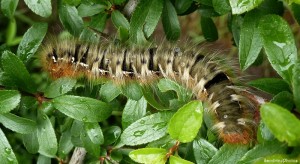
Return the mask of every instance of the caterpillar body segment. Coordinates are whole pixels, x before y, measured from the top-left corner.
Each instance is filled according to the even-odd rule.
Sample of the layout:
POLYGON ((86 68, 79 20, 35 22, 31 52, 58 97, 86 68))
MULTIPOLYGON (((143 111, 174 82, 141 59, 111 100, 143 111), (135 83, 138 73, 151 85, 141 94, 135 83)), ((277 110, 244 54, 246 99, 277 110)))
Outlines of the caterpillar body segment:
POLYGON ((91 80, 102 79, 110 79, 118 83, 125 83, 133 80, 145 84, 151 83, 160 78, 169 78, 189 89, 193 92, 195 99, 198 99, 208 104, 207 112, 213 116, 214 120, 214 125, 212 129, 218 132, 220 138, 226 143, 241 144, 247 144, 255 141, 257 122, 255 119, 255 109, 253 101, 247 97, 245 90, 235 86, 234 80, 227 65, 223 64, 226 60, 219 57, 215 54, 206 53, 203 49, 195 46, 185 46, 164 44, 157 46, 151 46, 143 48, 135 47, 126 47, 126 48, 105 42, 97 45, 93 44, 87 44, 72 40, 65 40, 60 42, 55 42, 45 46, 41 53, 44 68, 53 78, 66 77, 64 76, 77 78, 83 75, 91 80))

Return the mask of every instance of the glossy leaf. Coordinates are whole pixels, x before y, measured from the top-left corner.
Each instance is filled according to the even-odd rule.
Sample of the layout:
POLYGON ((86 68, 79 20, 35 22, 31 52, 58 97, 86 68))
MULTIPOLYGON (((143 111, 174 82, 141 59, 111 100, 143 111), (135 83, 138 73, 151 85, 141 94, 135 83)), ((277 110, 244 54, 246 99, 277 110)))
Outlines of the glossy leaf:
POLYGON ((258 6, 263 0, 252 0, 246 1, 240 0, 242 1, 234 0, 229 0, 231 8, 232 8, 232 13, 235 14, 241 14, 251 10, 258 6))
POLYGON ((226 161, 226 163, 237 163, 242 156, 247 152, 247 145, 238 145, 224 144, 220 149, 212 158, 209 162, 208 164, 218 164, 224 162, 225 159, 226 161))
POLYGON ((259 143, 263 143, 267 141, 271 141, 276 139, 275 138, 274 136, 269 129, 262 120, 261 122, 260 120, 260 123, 258 129, 257 135, 257 139, 259 143))
POLYGON ((128 30, 129 30, 130 26, 129 22, 128 21, 125 17, 120 11, 116 10, 115 9, 112 13, 111 17, 112 19, 112 21, 116 28, 118 28, 122 27, 128 30))
POLYGON ((68 92, 75 86, 76 82, 76 80, 75 79, 65 78, 60 78, 51 83, 49 87, 48 86, 44 93, 47 98, 54 98, 62 95, 68 92))
POLYGON ((99 4, 88 5, 83 3, 79 5, 77 9, 78 11, 78 15, 82 17, 87 17, 92 16, 104 11, 106 8, 106 6, 99 4))
POLYGON ((200 138, 193 141, 193 151, 194 157, 197 163, 208 163, 211 158, 215 155, 218 150, 210 143, 207 141, 201 138, 200 138))
POLYGON ((292 8, 293 14, 299 25, 300 23, 300 4, 293 3, 291 6, 292 8))
POLYGON ((230 8, 229 0, 212 0, 213 6, 216 12, 217 12, 221 15, 223 15, 231 11, 231 6, 230 8))
POLYGON ((259 159, 270 155, 282 153, 285 153, 287 149, 287 146, 277 141, 272 141, 274 142, 268 142, 263 144, 259 144, 257 145, 252 149, 247 152, 241 159, 238 163, 239 164, 251 164, 258 160, 259 159))
POLYGON ((45 156, 40 154, 38 157, 37 162, 37 164, 51 164, 51 158, 45 156))
POLYGON ((188 161, 177 156, 175 156, 171 155, 169 159, 169 163, 172 164, 193 164, 193 162, 188 161))
POLYGON ((107 104, 98 100, 90 98, 69 95, 65 95, 56 98, 52 101, 55 108, 66 115, 77 120, 85 122, 100 122, 104 120, 109 117, 112 111, 110 106, 107 104))
POLYGON ((298 61, 295 65, 293 71, 293 82, 292 80, 293 91, 294 101, 297 108, 296 110, 300 113, 300 61, 298 61))
POLYGON ((52 11, 52 9, 51 0, 41 0, 43 1, 37 0, 24 0, 24 1, 29 8, 35 13, 38 15, 42 16, 43 17, 49 17, 51 15, 52 11))
POLYGON ((121 134, 121 128, 117 126, 111 126, 103 130, 104 138, 104 145, 110 145, 117 141, 117 138, 118 140, 121 134))
POLYGON ((179 100, 185 102, 186 102, 191 99, 192 94, 185 88, 181 86, 177 83, 169 79, 161 79, 158 84, 158 87, 161 92, 174 91, 177 93, 178 99, 179 100))
POLYGON ((96 144, 100 145, 104 143, 104 139, 102 131, 100 125, 97 123, 91 123, 85 122, 84 125, 85 130, 87 134, 91 141, 92 142, 95 144, 96 144))
POLYGON ((123 86, 122 87, 121 89, 123 94, 128 98, 131 99, 138 101, 143 95, 141 88, 141 86, 137 83, 133 82, 128 84, 127 84, 123 86))
POLYGON ((65 158, 70 152, 73 148, 74 146, 72 142, 71 141, 71 131, 69 130, 66 131, 61 134, 58 147, 58 153, 61 158, 65 158))
POLYGON ((36 84, 35 86, 34 83, 31 78, 28 71, 27 71, 25 66, 22 62, 17 56, 10 52, 9 51, 5 51, 2 56, 2 66, 5 73, 6 73, 16 86, 23 90, 31 93, 35 92, 36 88, 36 84))
POLYGON ((179 22, 176 11, 173 5, 169 0, 165 0, 164 3, 164 8, 162 14, 162 22, 165 34, 167 39, 170 40, 177 40, 180 36, 180 31, 181 31, 179 22))
POLYGON ((185 1, 179 0, 175 0, 174 6, 176 10, 177 14, 182 14, 186 12, 191 6, 193 2, 192 0, 183 0, 185 1))
POLYGON ((5 135, 1 129, 0 130, 0 155, 1 163, 6 164, 13 164, 11 163, 15 164, 18 163, 17 159, 5 135))
POLYGON ((235 44, 235 45, 239 46, 240 37, 242 22, 243 24, 243 17, 240 15, 232 15, 229 20, 230 20, 229 23, 230 26, 229 26, 231 30, 235 44))
POLYGON ((111 82, 108 82, 101 86, 101 88, 99 94, 101 99, 106 102, 109 102, 116 98, 121 92, 120 88, 115 84, 111 82))
POLYGON ((294 106, 293 100, 293 96, 290 92, 284 91, 282 92, 281 92, 274 96, 271 101, 273 103, 279 105, 284 108, 289 110, 293 110, 292 109, 294 106))
POLYGON ((82 131, 80 135, 80 138, 83 143, 83 145, 87 152, 92 155, 96 157, 98 157, 100 154, 100 145, 98 144, 93 143, 91 139, 87 133, 85 132, 87 131, 82 131))
POLYGON ((259 27, 261 36, 262 36, 264 49, 272 66, 277 72, 280 76, 288 82, 291 82, 292 74, 292 68, 297 58, 297 50, 295 44, 294 38, 291 30, 289 26, 286 21, 282 18, 276 15, 265 15, 260 21, 259 27))
POLYGON ((168 132, 171 136, 174 139, 178 140, 183 143, 190 142, 195 138, 200 128, 202 123, 203 111, 203 107, 201 102, 199 101, 193 101, 185 105, 176 112, 171 119, 168 126, 168 132))
POLYGON ((75 36, 79 36, 79 35, 83 29, 83 22, 82 18, 78 15, 78 13, 77 9, 73 6, 65 5, 61 3, 60 3, 58 8, 59 18, 62 24, 71 34, 75 36))
POLYGON ((123 110, 122 117, 122 126, 124 129, 126 128, 132 123, 136 121, 144 116, 145 116, 146 112, 147 104, 146 100, 142 97, 141 99, 137 101, 129 99, 128 99, 126 104, 123 110))
POLYGON ((37 127, 36 122, 33 121, 29 119, 23 118, 13 114, 9 113, 5 113, 5 114, 0 115, 0 122, 7 128, 18 133, 25 134, 31 133, 35 132, 35 131, 37 127))
POLYGON ((165 155, 166 157, 167 151, 165 149, 155 148, 141 148, 143 149, 138 149, 130 152, 128 156, 136 162, 148 164, 165 164, 166 160, 165 155))
POLYGON ((23 62, 26 62, 31 59, 34 54, 35 54, 43 40, 47 32, 48 26, 46 23, 35 23, 28 29, 24 35, 22 40, 18 47, 17 54, 23 62))
POLYGON ((144 144, 158 139, 166 135, 167 124, 173 113, 169 112, 159 112, 142 118, 133 123, 124 130, 121 136, 121 142, 127 145, 131 146, 144 144))
POLYGON ((145 86, 142 88, 144 97, 151 106, 158 110, 167 110, 167 107, 163 106, 163 104, 157 100, 155 96, 156 96, 154 92, 156 92, 156 88, 152 88, 151 86, 145 86))
POLYGON ((241 30, 241 34, 239 44, 239 61, 241 69, 243 70, 247 69, 250 65, 254 63, 258 56, 263 46, 262 41, 258 27, 259 21, 261 15, 260 13, 256 11, 257 12, 252 11, 254 12, 248 12, 244 18, 244 19, 241 30))
POLYGON ((22 140, 25 147, 28 152, 34 154, 38 152, 39 148, 39 142, 36 141, 38 141, 37 134, 37 128, 34 132, 27 134, 23 134, 22 136, 22 140))
POLYGON ((218 32, 216 27, 213 21, 210 17, 201 17, 201 28, 204 36, 206 40, 212 42, 212 41, 216 41, 218 38, 218 32))
POLYGON ((6 17, 12 18, 14 15, 14 13, 18 4, 19 0, 2 0, 1 3, 1 9, 3 13, 6 17))
POLYGON ((275 95, 283 91, 290 91, 289 86, 284 80, 277 78, 263 78, 259 79, 248 82, 248 84, 258 89, 274 95, 275 95))
POLYGON ((289 146, 295 146, 300 145, 300 130, 299 123, 300 125, 300 120, 298 119, 291 113, 286 109, 279 106, 275 104, 269 103, 267 103, 262 105, 260 109, 261 117, 265 124, 279 141, 283 141, 287 142, 289 146))
POLYGON ((130 23, 130 32, 133 43, 140 43, 144 41, 138 38, 139 33, 143 32, 147 38, 150 37, 154 30, 160 18, 161 12, 162 14, 163 5, 163 1, 159 0, 141 0, 135 10, 131 18, 130 23))
POLYGON ((0 114, 7 113, 17 107, 17 106, 20 102, 21 96, 18 91, 10 90, 0 90, 0 114))
POLYGON ((38 152, 43 155, 49 157, 55 157, 58 147, 57 141, 54 129, 47 115, 42 112, 44 111, 38 111, 37 123, 38 127, 37 132, 37 136, 38 140, 37 140, 39 144, 39 148, 38 152))

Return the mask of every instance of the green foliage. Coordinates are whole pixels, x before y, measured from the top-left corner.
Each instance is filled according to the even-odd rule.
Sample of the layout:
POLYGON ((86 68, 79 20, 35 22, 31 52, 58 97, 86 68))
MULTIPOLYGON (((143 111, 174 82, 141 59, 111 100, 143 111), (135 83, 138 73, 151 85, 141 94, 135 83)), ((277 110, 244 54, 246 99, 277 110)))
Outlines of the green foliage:
POLYGON ((25 0, 21 6, 18 0, 1 0, 0 25, 0 124, 0 157, 1 163, 35 162, 39 163, 68 162, 75 147, 83 147, 87 152, 84 163, 171 163, 262 163, 268 160, 287 160, 299 162, 300 132, 299 124, 300 100, 300 68, 297 50, 299 43, 299 26, 292 23, 300 20, 300 0, 281 1, 277 0, 250 0, 246 1, 226 0, 141 0, 137 1, 127 0, 64 0, 60 1, 40 0, 25 0), (229 28, 232 44, 238 48, 240 69, 245 70, 260 63, 269 64, 280 76, 256 79, 247 84, 271 95, 270 102, 262 105, 260 109, 261 118, 257 132, 257 143, 250 145, 233 145, 221 143, 210 129, 212 120, 204 113, 207 103, 198 101, 191 101, 192 93, 172 80, 162 79, 151 85, 142 85, 132 82, 125 85, 118 85, 110 81, 102 83, 87 83, 81 79, 62 78, 52 81, 41 69, 38 50, 43 46, 42 42, 47 39, 46 34, 54 28, 52 24, 61 24, 61 34, 57 37, 73 36, 79 40, 96 43, 106 38, 105 31, 116 31, 107 34, 117 42, 136 45, 151 43, 160 23, 167 41, 177 41, 183 33, 184 27, 179 16, 187 16, 193 13, 199 16, 199 20, 193 20, 201 29, 202 36, 196 35, 195 40, 203 38, 210 42, 224 40, 224 26, 229 28), (106 30, 107 24, 111 25, 112 30, 106 30), (33 11, 28 14, 23 11, 33 11), (220 25, 228 20, 226 25, 220 25))

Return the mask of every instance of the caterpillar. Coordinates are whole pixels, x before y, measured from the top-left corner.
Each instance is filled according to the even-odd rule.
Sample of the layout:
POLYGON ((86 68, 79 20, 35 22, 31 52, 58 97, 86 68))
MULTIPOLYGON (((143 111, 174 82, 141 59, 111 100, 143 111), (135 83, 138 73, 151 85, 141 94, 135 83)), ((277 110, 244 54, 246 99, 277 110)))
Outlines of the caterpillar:
POLYGON ((255 121, 256 115, 254 102, 247 97, 246 90, 235 85, 235 79, 230 72, 230 68, 223 64, 227 60, 219 57, 196 46, 184 45, 176 45, 165 43, 158 46, 151 45, 146 47, 123 47, 104 41, 99 44, 89 44, 74 40, 65 40, 55 42, 45 46, 41 53, 44 68, 53 78, 66 77, 71 77, 76 78, 80 76, 84 76, 91 80, 105 78, 118 82, 124 82, 132 80, 144 84, 150 83, 161 78, 168 78, 173 80, 192 91, 195 98, 208 104, 206 111, 214 117, 214 124, 212 129, 218 132, 220 138, 224 143, 239 144, 249 144, 255 140, 257 121, 255 121))

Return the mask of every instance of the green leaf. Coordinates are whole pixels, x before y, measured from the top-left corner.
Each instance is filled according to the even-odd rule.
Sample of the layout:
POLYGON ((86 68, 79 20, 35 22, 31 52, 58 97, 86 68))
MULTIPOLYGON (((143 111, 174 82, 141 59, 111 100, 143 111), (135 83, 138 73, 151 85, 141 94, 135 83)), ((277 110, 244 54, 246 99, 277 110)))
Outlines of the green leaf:
POLYGON ((58 147, 57 141, 54 129, 47 115, 42 112, 44 111, 39 110, 38 112, 37 123, 38 127, 37 132, 37 140, 39 144, 39 148, 38 152, 43 155, 49 157, 55 157, 58 147))
POLYGON ((45 156, 40 154, 38 157, 37 162, 37 164, 51 164, 51 158, 45 156))
POLYGON ((295 65, 293 71, 293 79, 292 83, 293 91, 294 101, 297 108, 296 110, 300 113, 300 61, 298 61, 295 65))
POLYGON ((215 155, 218 150, 210 143, 207 141, 201 138, 200 138, 193 141, 193 152, 195 159, 197 163, 208 163, 211 158, 215 155))
POLYGON ((263 2, 263 0, 251 0, 247 1, 239 0, 229 0, 231 8, 232 8, 232 13, 235 14, 241 14, 245 12, 249 11, 253 9, 263 2))
POLYGON ((290 90, 289 86, 284 80, 277 78, 262 78, 248 82, 248 84, 258 89, 274 95, 275 95, 283 91, 288 91, 290 90))
POLYGON ((110 145, 117 141, 118 137, 119 138, 121 134, 121 128, 117 126, 111 126, 103 130, 104 138, 104 145, 110 145))
POLYGON ((80 139, 82 140, 84 148, 86 149, 88 153, 96 157, 98 157, 100 153, 100 145, 98 144, 93 143, 91 139, 85 130, 82 130, 82 131, 80 135, 80 139))
POLYGON ((72 89, 75 85, 76 84, 76 80, 75 79, 67 78, 60 78, 58 79, 50 84, 51 85, 47 87, 44 93, 47 98, 54 98, 62 95, 72 90, 72 89))
POLYGON ((141 148, 143 149, 138 149, 130 152, 128 156, 136 162, 148 164, 165 164, 166 160, 165 155, 166 157, 167 151, 165 149, 155 148, 141 148))
POLYGON ((45 17, 49 17, 51 15, 52 11, 52 9, 51 0, 24 0, 24 1, 29 8, 35 13, 40 16, 45 17))
POLYGON ((18 91, 10 90, 0 90, 0 114, 7 113, 17 107, 20 101, 21 97, 21 96, 18 91))
POLYGON ((0 115, 0 122, 7 128, 18 133, 25 134, 31 133, 34 132, 37 127, 35 122, 31 120, 24 118, 18 116, 10 113, 7 113, 0 115))
POLYGON ((103 85, 102 85, 100 90, 99 95, 102 100, 106 102, 109 102, 116 98, 121 92, 120 88, 112 82, 108 82, 103 85))
POLYGON ((34 85, 34 83, 31 78, 28 71, 27 71, 25 66, 22 62, 17 56, 12 53, 8 51, 5 51, 2 56, 2 66, 4 71, 14 83, 17 86, 21 89, 28 92, 33 93, 36 91, 36 85, 34 85))
POLYGON ((248 148, 247 147, 246 145, 238 145, 224 144, 220 149, 212 158, 209 162, 208 164, 216 164, 223 163, 225 159, 226 161, 226 163, 237 163, 242 156, 246 153, 248 148))
POLYGON ((18 162, 16 157, 6 137, 2 130, 0 128, 0 155, 1 163, 6 164, 17 164, 18 162))
POLYGON ((121 87, 122 92, 127 98, 132 99, 138 101, 143 95, 140 85, 137 83, 134 82, 127 84, 121 87))
POLYGON ((144 97, 151 106, 158 110, 167 110, 167 107, 163 106, 163 104, 156 99, 154 92, 156 92, 157 89, 153 87, 152 89, 151 86, 145 86, 142 88, 144 97))
POLYGON ((78 13, 78 15, 82 17, 87 17, 92 16, 104 11, 106 8, 106 6, 101 4, 95 4, 91 5, 83 4, 84 3, 80 4, 78 8, 77 7, 78 13))
POLYGON ((2 0, 1 3, 1 9, 3 13, 6 17, 13 18, 15 10, 16 10, 19 0, 2 0))
POLYGON ((274 96, 271 101, 273 103, 279 105, 284 108, 289 110, 293 110, 292 109, 294 106, 293 100, 293 96, 290 92, 284 91, 282 92, 281 92, 274 96))
POLYGON ((83 29, 83 22, 82 18, 78 15, 78 13, 77 9, 73 6, 65 5, 61 3, 60 2, 58 10, 59 14, 59 18, 62 24, 71 34, 75 36, 79 36, 79 35, 83 29))
POLYGON ((99 32, 103 32, 103 31, 105 28, 106 23, 108 16, 108 14, 106 13, 102 13, 98 15, 92 17, 90 22, 89 23, 89 27, 98 31, 99 32))
POLYGON ((158 87, 160 91, 164 92, 171 91, 175 91, 177 94, 179 102, 180 101, 186 102, 191 99, 192 94, 185 88, 181 86, 177 83, 169 79, 161 79, 158 84, 158 87))
POLYGON ((22 40, 18 47, 17 54, 23 62, 26 62, 30 60, 36 52, 43 40, 47 32, 48 26, 46 23, 35 23, 28 29, 24 35, 22 40))
POLYGON ((159 0, 140 0, 131 18, 130 23, 130 33, 132 40, 133 43, 141 43, 141 42, 138 38, 139 33, 143 32, 148 39, 154 31, 154 30, 160 18, 161 12, 162 14, 163 5, 163 1, 159 0))
POLYGON ((23 134, 22 136, 22 140, 25 147, 28 152, 34 154, 38 152, 39 148, 39 142, 36 141, 38 141, 37 134, 37 128, 34 132, 27 134, 23 134))
POLYGON ((147 103, 143 96, 141 99, 137 101, 129 99, 128 99, 126 104, 123 110, 122 117, 122 125, 123 129, 127 128, 130 124, 136 121, 144 116, 145 116, 146 113, 147 103))
POLYGON ((158 139, 166 135, 167 124, 173 113, 169 112, 159 112, 142 118, 133 123, 124 130, 121 136, 121 142, 127 145, 133 146, 136 145, 144 144, 158 139))
POLYGON ((92 143, 100 145, 104 143, 104 139, 102 131, 100 125, 97 123, 91 123, 85 122, 84 125, 85 130, 92 143))
POLYGON ((98 100, 90 98, 69 95, 66 95, 55 98, 52 102, 55 108, 66 115, 77 120, 85 122, 100 122, 108 118, 112 112, 111 107, 107 104, 98 100))
POLYGON ((240 36, 241 27, 243 22, 243 17, 240 15, 233 15, 229 18, 231 18, 229 22, 231 30, 235 44, 235 45, 239 46, 240 36))
POLYGON ((83 131, 84 127, 84 126, 83 122, 75 120, 74 119, 71 129, 71 140, 73 145, 77 147, 83 147, 83 143, 80 137, 81 137, 82 132, 85 132, 83 131))
POLYGON ((299 25, 300 23, 300 4, 293 3, 291 6, 292 8, 293 14, 299 25))
POLYGON ((14 45, 12 44, 14 41, 16 36, 17 28, 17 24, 15 19, 13 18, 12 17, 9 21, 6 33, 6 44, 9 46, 14 45))
POLYGON ((173 116, 170 120, 168 127, 168 132, 171 136, 174 139, 178 140, 183 143, 190 142, 195 138, 200 128, 202 123, 203 111, 203 107, 201 102, 197 100, 195 101, 190 102, 179 109, 173 116))
POLYGON ((60 138, 59 143, 58 151, 59 157, 64 158, 68 155, 73 148, 74 146, 71 140, 71 130, 66 130, 68 131, 63 132, 60 138))
POLYGON ((257 8, 260 12, 264 13, 264 15, 268 14, 272 14, 281 15, 281 17, 284 13, 285 8, 284 5, 283 1, 277 0, 276 1, 272 0, 264 0, 257 8))
POLYGON ((260 109, 261 117, 265 124, 279 141, 283 141, 287 142, 289 146, 299 146, 300 144, 300 129, 299 124, 300 126, 300 120, 296 118, 296 116, 291 113, 287 110, 275 104, 269 103, 267 103, 262 105, 260 109))
POLYGON ((274 135, 270 132, 269 128, 267 127, 263 121, 260 121, 260 123, 258 129, 257 135, 257 139, 259 143, 263 143, 267 141, 271 141, 275 139, 274 135))
POLYGON ((176 11, 173 5, 169 0, 165 0, 164 3, 164 9, 162 13, 162 22, 165 34, 167 39, 170 40, 176 40, 180 37, 180 33, 181 31, 179 22, 176 11))
POLYGON ((174 6, 176 10, 177 14, 182 14, 186 12, 191 6, 193 3, 193 1, 191 0, 183 0, 185 1, 179 0, 175 0, 174 6))
POLYGON ((120 11, 116 10, 114 10, 111 15, 111 17, 112 21, 114 25, 118 30, 121 26, 122 27, 126 29, 129 30, 130 26, 129 22, 128 21, 125 17, 120 11))
POLYGON ((287 146, 277 141, 272 141, 274 142, 267 142, 264 144, 260 144, 256 145, 253 149, 249 150, 241 159, 242 160, 238 161, 238 164, 251 164, 260 159, 261 158, 271 155, 281 153, 285 153, 287 149, 287 146))
POLYGON ((212 0, 213 6, 215 10, 215 11, 221 15, 223 15, 231 11, 231 6, 230 8, 229 0, 212 0))
POLYGON ((265 15, 260 21, 259 27, 261 35, 263 39, 263 43, 265 51, 272 66, 277 72, 280 76, 288 82, 291 82, 292 74, 292 68, 295 63, 297 59, 297 50, 296 48, 293 34, 289 26, 285 20, 279 16, 275 15, 265 15))
POLYGON ((180 157, 171 155, 169 161, 170 164, 193 164, 193 162, 188 161, 181 158, 180 157))
POLYGON ((249 12, 245 15, 241 30, 241 34, 239 44, 239 61, 241 69, 243 70, 247 69, 250 65, 254 63, 258 56, 262 48, 262 40, 259 31, 258 26, 261 15, 259 12, 255 11, 251 12, 249 12))
POLYGON ((202 15, 201 20, 201 28, 204 36, 206 40, 212 42, 212 41, 216 41, 218 38, 218 32, 216 27, 213 21, 210 17, 203 17, 202 15))

